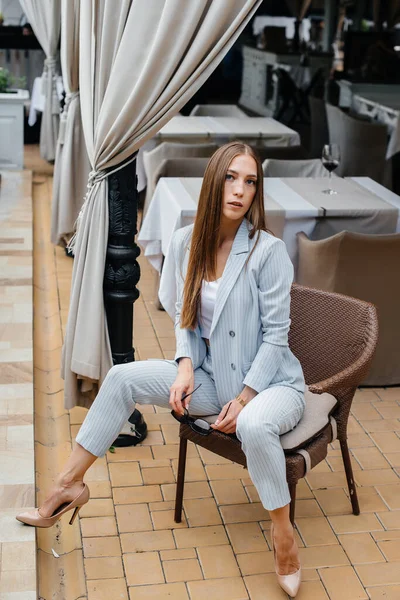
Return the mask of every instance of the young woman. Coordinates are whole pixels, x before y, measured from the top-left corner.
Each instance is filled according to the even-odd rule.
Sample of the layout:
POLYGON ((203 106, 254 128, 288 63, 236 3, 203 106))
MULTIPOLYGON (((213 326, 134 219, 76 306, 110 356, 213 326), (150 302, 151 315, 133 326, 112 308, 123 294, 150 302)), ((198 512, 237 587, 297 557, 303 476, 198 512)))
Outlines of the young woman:
POLYGON ((263 196, 263 176, 260 162, 251 148, 245 144, 233 142, 218 149, 210 160, 205 173, 194 225, 180 229, 173 236, 169 252, 175 263, 177 286, 175 331, 177 347, 175 361, 151 360, 115 366, 110 371, 76 438, 77 444, 55 486, 40 509, 18 515, 18 521, 40 527, 52 526, 67 510, 75 509, 71 521, 89 498, 88 488, 83 482, 84 474, 98 456, 104 455, 137 403, 169 406, 179 415, 190 405, 190 414, 198 416, 220 414, 213 428, 226 433, 236 433, 246 455, 248 469, 264 507, 270 512, 277 573, 280 586, 293 597, 299 589, 301 574, 298 551, 289 517, 290 497, 286 480, 285 459, 279 437, 297 425, 304 411, 304 380, 301 366, 288 347, 290 297, 293 269, 283 242, 266 231, 263 196), (190 395, 200 383, 201 389, 190 395))

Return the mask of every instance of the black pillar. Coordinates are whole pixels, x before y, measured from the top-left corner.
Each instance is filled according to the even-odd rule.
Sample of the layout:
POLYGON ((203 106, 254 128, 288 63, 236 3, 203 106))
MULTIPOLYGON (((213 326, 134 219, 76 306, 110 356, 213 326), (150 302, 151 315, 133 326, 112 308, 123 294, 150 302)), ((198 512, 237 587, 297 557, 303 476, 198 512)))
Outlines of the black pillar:
MULTIPOLYGON (((132 345, 133 331, 133 304, 139 296, 136 286, 140 278, 140 268, 136 259, 141 252, 135 242, 135 236, 137 232, 137 205, 138 193, 137 188, 136 159, 108 177, 108 198, 109 232, 103 286, 105 308, 113 361, 113 365, 131 362, 135 360, 135 352, 132 345)), ((138 438, 133 436, 131 442, 114 445, 133 445, 144 439, 146 426, 140 412, 135 410, 129 419, 133 425, 141 424, 142 435, 138 438)))

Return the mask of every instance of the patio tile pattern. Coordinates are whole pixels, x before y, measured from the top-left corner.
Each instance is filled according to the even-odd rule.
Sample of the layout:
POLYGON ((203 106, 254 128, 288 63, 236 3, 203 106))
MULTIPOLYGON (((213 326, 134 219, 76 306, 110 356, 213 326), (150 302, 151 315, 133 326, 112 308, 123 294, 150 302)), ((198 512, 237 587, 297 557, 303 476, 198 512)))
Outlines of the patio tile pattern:
MULTIPOLYGON (((82 510, 73 527, 68 526, 66 517, 50 530, 38 532, 39 589, 42 598, 102 600, 190 599, 271 600, 288 598, 277 585, 270 542, 270 520, 245 469, 190 444, 184 502, 184 519, 180 525, 173 522, 173 512, 178 443, 178 427, 167 412, 154 407, 146 407, 143 411, 149 426, 149 436, 141 446, 117 450, 96 462, 86 475, 93 499, 82 510), (61 555, 57 560, 52 553, 52 548, 61 555)), ((359 390, 356 395, 349 424, 349 441, 361 508, 361 516, 352 516, 338 442, 332 443, 327 458, 298 487, 297 518, 297 536, 304 573, 299 600, 387 600, 400 598, 400 388, 359 390)), ((37 465, 36 483, 39 502, 68 453, 86 412, 78 407, 67 413, 63 408, 62 381, 59 377, 60 350, 67 320, 72 263, 62 249, 50 246, 48 233, 51 179, 37 187, 35 201, 39 202, 44 216, 36 243, 40 249, 41 274, 46 294, 42 297, 43 309, 35 304, 40 324, 35 342, 35 454, 37 465)), ((174 328, 168 315, 157 310, 154 302, 155 274, 141 256, 140 299, 134 304, 134 345, 138 361, 156 357, 173 358, 174 328)), ((33 566, 27 563, 24 574, 7 571, 7 594, 16 580, 28 587, 33 566)), ((10 515, 6 514, 0 531, 16 530, 10 515)), ((11 559, 19 548, 11 545, 4 565, 9 567, 11 559)), ((18 487, 15 492, 21 497, 26 491, 18 487)), ((7 595, 0 592, 0 600, 8 600, 7 595)), ((18 539, 13 544, 33 542, 18 539)))

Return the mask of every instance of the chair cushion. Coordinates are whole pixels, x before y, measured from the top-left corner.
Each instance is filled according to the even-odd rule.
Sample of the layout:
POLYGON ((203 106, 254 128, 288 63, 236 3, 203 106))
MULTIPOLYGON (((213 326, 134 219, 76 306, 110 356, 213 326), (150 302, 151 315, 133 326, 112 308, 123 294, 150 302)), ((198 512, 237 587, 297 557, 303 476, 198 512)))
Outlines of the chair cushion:
MULTIPOLYGON (((320 433, 329 423, 331 414, 338 402, 336 398, 332 395, 327 393, 319 394, 312 393, 306 387, 305 394, 305 409, 301 419, 295 428, 280 437, 281 444, 286 453, 303 447, 320 433)), ((199 417, 213 424, 219 415, 211 415, 204 417, 199 417)))

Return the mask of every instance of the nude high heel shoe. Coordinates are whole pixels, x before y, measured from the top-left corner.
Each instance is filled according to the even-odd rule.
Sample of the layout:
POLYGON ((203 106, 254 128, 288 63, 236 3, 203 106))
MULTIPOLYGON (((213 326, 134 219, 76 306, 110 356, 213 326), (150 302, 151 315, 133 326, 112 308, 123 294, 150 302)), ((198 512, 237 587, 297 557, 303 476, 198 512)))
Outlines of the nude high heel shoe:
POLYGON ((279 575, 276 565, 276 554, 274 541, 273 534, 273 524, 271 524, 271 538, 273 547, 275 562, 275 570, 278 582, 280 586, 290 597, 295 598, 299 590, 301 582, 301 567, 293 573, 288 575, 279 575))
POLYGON ((75 499, 68 504, 63 504, 49 517, 44 517, 40 515, 40 508, 37 508, 30 511, 27 511, 16 516, 16 519, 24 524, 41 528, 47 528, 53 526, 64 514, 73 509, 75 509, 68 524, 72 525, 81 507, 89 501, 90 496, 89 489, 85 483, 83 487, 75 499))

